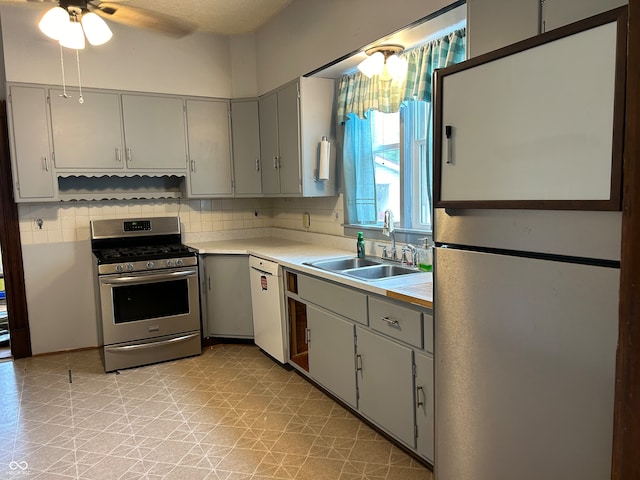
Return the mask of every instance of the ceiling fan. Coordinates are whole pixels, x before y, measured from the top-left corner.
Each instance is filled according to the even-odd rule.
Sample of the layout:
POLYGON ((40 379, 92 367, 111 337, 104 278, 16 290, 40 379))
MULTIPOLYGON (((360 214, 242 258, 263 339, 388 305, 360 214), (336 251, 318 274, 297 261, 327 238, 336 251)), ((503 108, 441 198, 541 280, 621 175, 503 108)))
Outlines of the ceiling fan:
MULTIPOLYGON (((80 22, 81 17, 90 13, 95 14, 104 19, 117 22, 128 26, 145 28, 176 37, 181 37, 193 32, 196 28, 195 24, 186 20, 177 18, 160 12, 115 2, 104 2, 93 0, 60 0, 56 2, 60 8, 68 13, 71 22, 80 22)), ((28 0, 41 3, 42 0, 28 0)), ((51 9, 45 15, 49 14, 51 9)))

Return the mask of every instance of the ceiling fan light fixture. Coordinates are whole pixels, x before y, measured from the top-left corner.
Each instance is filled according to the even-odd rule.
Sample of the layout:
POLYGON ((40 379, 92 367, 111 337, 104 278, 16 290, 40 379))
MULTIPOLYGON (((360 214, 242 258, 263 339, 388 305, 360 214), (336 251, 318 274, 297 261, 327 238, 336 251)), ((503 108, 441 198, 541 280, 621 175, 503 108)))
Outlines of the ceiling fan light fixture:
POLYGON ((85 38, 83 30, 81 24, 76 20, 70 22, 63 35, 59 41, 60 45, 64 47, 79 50, 85 48, 85 38))
POLYGON ((370 78, 374 75, 380 75, 381 80, 388 80, 402 76, 406 73, 407 67, 407 63, 406 59, 401 58, 397 55, 404 50, 404 46, 393 44, 383 45, 370 48, 365 51, 368 56, 358 65, 358 69, 366 76, 370 78))
POLYGON ((60 40, 70 23, 69 13, 64 9, 58 6, 59 7, 54 7, 47 11, 40 20, 38 25, 40 30, 49 37, 55 40, 60 40))
POLYGON ((94 46, 101 45, 109 41, 113 36, 112 32, 104 20, 96 14, 91 12, 87 12, 82 15, 81 20, 82 27, 89 43, 94 46))

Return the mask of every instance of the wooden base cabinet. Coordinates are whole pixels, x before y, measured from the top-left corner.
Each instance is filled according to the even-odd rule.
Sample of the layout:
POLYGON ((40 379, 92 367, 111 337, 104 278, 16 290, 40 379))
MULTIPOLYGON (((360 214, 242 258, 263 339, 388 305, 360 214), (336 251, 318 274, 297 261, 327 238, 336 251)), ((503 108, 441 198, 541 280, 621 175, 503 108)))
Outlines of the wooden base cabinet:
POLYGON ((359 326, 356 328, 357 342, 356 366, 358 385, 358 404, 360 412, 392 434, 410 447, 415 447, 414 407, 413 388, 413 351, 409 348, 387 339, 359 326))

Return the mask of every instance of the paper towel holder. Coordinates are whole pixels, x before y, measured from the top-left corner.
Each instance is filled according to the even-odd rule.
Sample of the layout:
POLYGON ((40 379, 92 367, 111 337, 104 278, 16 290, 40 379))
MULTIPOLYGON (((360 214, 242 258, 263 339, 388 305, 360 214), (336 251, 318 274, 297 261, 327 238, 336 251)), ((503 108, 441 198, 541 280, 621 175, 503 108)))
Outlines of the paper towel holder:
POLYGON ((330 149, 331 145, 329 141, 327 136, 322 136, 319 144, 318 167, 314 172, 314 181, 319 182, 325 181, 329 180, 330 168, 330 149))

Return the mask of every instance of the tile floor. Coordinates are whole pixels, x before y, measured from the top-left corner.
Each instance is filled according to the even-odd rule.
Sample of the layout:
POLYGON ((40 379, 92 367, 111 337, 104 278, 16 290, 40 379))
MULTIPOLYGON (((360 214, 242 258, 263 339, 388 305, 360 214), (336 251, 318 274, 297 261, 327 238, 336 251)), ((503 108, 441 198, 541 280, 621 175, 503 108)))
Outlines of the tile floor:
POLYGON ((108 374, 104 374, 97 350, 60 354, 0 363, 0 479, 171 479, 260 480, 265 479, 336 480, 369 479, 432 480, 431 472, 378 434, 293 371, 287 371, 251 345, 216 345, 205 350, 201 356, 108 374))

